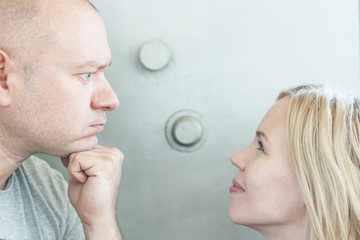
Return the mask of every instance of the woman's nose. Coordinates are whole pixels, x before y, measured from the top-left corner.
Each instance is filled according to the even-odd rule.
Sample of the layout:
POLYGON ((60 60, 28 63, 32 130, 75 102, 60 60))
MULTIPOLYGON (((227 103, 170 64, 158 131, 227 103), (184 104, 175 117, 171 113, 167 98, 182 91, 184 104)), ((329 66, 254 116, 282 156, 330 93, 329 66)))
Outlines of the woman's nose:
POLYGON ((244 149, 231 155, 230 160, 232 164, 238 168, 239 168, 240 171, 244 171, 246 170, 247 162, 248 162, 247 149, 244 149))

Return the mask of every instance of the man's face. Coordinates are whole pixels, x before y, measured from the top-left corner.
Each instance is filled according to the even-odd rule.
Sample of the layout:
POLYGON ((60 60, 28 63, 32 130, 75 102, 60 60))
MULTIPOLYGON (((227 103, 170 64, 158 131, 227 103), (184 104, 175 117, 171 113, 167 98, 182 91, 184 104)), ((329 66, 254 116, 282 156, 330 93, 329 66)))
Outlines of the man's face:
POLYGON ((36 71, 25 82, 17 93, 16 102, 17 107, 15 125, 12 125, 14 134, 24 141, 27 151, 45 153, 60 156, 65 156, 73 152, 88 150, 94 147, 98 143, 95 135, 101 131, 106 121, 105 111, 114 110, 119 104, 118 99, 104 76, 104 72, 111 62, 111 54, 107 41, 105 29, 101 19, 96 12, 87 8, 80 9, 58 12, 65 15, 51 25, 56 31, 57 44, 49 49, 44 55, 40 56, 36 71))

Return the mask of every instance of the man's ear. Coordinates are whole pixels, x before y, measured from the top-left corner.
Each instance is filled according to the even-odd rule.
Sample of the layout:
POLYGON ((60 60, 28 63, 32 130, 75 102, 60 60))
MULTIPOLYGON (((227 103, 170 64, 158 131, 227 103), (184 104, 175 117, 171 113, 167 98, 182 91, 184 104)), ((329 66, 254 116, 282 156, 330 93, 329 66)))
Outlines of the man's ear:
POLYGON ((0 108, 9 106, 10 104, 10 97, 9 78, 8 80, 9 73, 13 67, 13 63, 8 54, 4 51, 0 49, 0 108))

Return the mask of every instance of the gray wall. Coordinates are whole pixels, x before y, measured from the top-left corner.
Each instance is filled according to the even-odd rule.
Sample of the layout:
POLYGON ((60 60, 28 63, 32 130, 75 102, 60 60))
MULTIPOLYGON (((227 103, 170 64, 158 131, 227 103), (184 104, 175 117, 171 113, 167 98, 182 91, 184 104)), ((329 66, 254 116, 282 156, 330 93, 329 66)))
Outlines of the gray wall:
MULTIPOLYGON (((134 0, 93 0, 94 5, 98 8, 106 24, 114 61, 106 74, 122 103, 117 111, 109 114, 108 126, 99 137, 101 144, 115 146, 121 149, 126 157, 118 203, 118 216, 126 239, 133 240, 153 239, 162 240, 223 240, 244 239, 259 240, 263 238, 253 230, 232 224, 226 215, 230 198, 228 190, 237 171, 228 161, 230 154, 245 147, 252 139, 257 126, 267 109, 271 106, 280 90, 302 83, 328 83, 337 86, 359 90, 359 45, 358 2, 354 0, 303 0, 299 1, 279 0, 134 0), (166 140, 164 130, 167 119, 175 112, 182 109, 190 109, 201 113, 206 120, 209 128, 207 141, 200 150, 190 153, 182 153, 171 148, 166 140), (144 69, 138 59, 138 52, 141 45, 151 39, 160 39, 168 44, 173 54, 170 64, 164 70, 153 72, 144 69)), ((44 156, 52 166, 66 174, 59 160, 52 157, 44 156)))

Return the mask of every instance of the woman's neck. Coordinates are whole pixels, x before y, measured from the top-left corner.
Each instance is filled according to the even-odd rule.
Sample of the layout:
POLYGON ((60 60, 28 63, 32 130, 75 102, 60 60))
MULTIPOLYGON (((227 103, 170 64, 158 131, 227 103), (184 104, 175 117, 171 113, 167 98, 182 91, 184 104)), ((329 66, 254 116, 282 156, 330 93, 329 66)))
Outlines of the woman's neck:
POLYGON ((266 239, 267 240, 306 240, 307 235, 306 226, 306 221, 304 220, 305 221, 289 223, 285 225, 279 225, 265 226, 254 228, 256 230, 260 232, 266 239))

